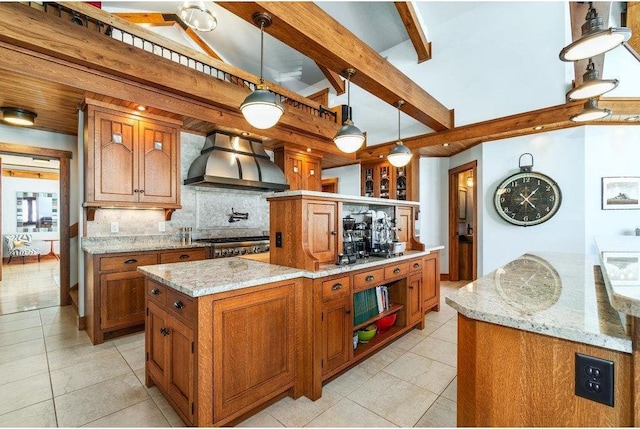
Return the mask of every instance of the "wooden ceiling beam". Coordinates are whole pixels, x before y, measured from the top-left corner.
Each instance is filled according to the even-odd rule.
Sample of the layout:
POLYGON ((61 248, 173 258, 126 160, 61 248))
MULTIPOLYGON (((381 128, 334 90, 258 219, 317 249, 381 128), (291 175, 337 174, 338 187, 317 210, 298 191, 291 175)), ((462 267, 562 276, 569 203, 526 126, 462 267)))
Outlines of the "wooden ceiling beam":
POLYGON ((357 72, 351 80, 358 86, 391 105, 395 105, 400 99, 405 101, 403 112, 436 131, 454 128, 454 113, 442 104, 356 36, 312 2, 298 2, 217 2, 221 6, 250 23, 255 12, 266 12, 270 14, 274 23, 266 28, 266 32, 316 62, 335 72, 341 73, 348 68, 354 68, 357 72))
POLYGON ((626 23, 624 25, 632 30, 631 38, 625 43, 625 47, 630 50, 634 57, 640 61, 640 2, 636 1, 632 2, 627 2, 626 23))
POLYGON ((327 68, 320 64, 316 63, 316 64, 324 75, 330 84, 335 90, 337 95, 341 95, 345 93, 345 81, 341 78, 339 74, 327 68))
POLYGON ((418 58, 418 64, 430 59, 431 59, 431 44, 428 40, 422 28, 420 16, 413 1, 404 1, 400 2, 394 2, 396 8, 417 54, 418 58))

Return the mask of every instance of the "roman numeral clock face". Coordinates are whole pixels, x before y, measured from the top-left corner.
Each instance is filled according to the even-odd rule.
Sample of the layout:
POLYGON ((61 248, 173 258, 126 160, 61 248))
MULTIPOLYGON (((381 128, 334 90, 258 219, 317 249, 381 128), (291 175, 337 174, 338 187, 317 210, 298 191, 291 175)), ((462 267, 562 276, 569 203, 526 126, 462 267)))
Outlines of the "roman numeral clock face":
POLYGON ((512 224, 522 226, 531 226, 545 222, 555 215, 561 205, 561 193, 557 184, 548 176, 534 172, 520 172, 505 179, 497 188, 494 199, 494 205, 499 215, 506 221, 512 224))

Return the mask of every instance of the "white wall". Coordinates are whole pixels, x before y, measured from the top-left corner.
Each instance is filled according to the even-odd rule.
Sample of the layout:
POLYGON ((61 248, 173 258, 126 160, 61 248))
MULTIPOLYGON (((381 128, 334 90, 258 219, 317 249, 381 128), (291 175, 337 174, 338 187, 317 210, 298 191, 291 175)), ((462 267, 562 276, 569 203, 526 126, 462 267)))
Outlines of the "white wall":
POLYGON ((419 161, 419 199, 420 203, 419 230, 420 241, 427 245, 445 245, 445 249, 440 251, 441 272, 448 272, 449 255, 448 248, 447 229, 441 228, 441 222, 448 220, 448 192, 447 187, 441 185, 448 183, 449 158, 432 158, 422 157, 419 161))
POLYGON ((360 163, 346 166, 327 169, 322 170, 322 179, 333 178, 338 178, 338 193, 348 195, 361 195, 361 170, 360 163))

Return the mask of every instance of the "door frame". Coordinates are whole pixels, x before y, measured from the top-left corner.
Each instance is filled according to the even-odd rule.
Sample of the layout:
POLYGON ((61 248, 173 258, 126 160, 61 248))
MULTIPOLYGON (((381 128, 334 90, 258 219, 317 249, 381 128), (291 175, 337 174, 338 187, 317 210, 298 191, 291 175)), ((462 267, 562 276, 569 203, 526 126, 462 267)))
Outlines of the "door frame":
POLYGON ((478 246, 477 242, 478 232, 478 226, 477 207, 478 205, 477 194, 478 183, 477 178, 477 159, 449 170, 449 220, 448 224, 449 238, 449 281, 459 281, 459 258, 458 231, 457 233, 459 208, 458 199, 458 174, 471 169, 475 182, 472 188, 473 202, 474 235, 472 250, 472 277, 474 281, 477 277, 477 252, 478 246))
POLYGON ((60 307, 71 304, 70 291, 70 178, 70 162, 73 152, 32 146, 27 146, 8 143, 0 143, 0 154, 7 154, 23 156, 34 156, 60 160, 59 183, 59 191, 60 195, 59 202, 59 227, 60 249, 60 307))

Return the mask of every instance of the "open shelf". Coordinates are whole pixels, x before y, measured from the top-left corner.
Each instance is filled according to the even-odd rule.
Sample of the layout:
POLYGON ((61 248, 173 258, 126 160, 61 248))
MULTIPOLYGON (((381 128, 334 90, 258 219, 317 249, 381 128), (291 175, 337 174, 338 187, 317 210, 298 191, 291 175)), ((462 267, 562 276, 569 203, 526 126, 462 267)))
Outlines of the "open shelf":
MULTIPOLYGON (((383 318, 391 314, 396 313, 403 309, 405 305, 397 304, 391 304, 389 310, 383 312, 371 318, 364 322, 354 326, 353 329, 354 332, 373 323, 378 320, 383 318)), ((375 338, 379 335, 375 335, 377 336, 373 338, 375 338)))
POLYGON ((396 337, 400 335, 408 329, 402 326, 395 325, 390 328, 386 330, 381 333, 376 333, 372 340, 366 343, 359 343, 357 347, 354 351, 354 357, 356 358, 361 355, 367 354, 367 352, 371 351, 378 348, 383 347, 391 338, 396 337))

